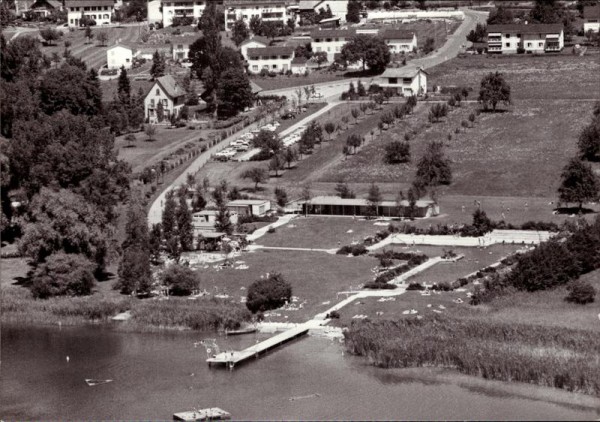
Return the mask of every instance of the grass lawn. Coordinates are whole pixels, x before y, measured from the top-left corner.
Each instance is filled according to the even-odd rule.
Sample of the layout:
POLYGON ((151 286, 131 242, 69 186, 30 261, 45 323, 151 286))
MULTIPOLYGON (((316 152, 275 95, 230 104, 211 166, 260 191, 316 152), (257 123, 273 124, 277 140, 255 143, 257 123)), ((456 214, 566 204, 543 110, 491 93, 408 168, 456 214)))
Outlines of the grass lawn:
POLYGON ((288 76, 284 75, 278 75, 274 77, 265 77, 255 76, 250 79, 252 81, 265 90, 272 90, 322 83, 343 80, 345 77, 343 72, 331 72, 323 69, 321 70, 316 70, 306 76, 302 75, 297 76, 295 75, 288 76))
POLYGON ((427 143, 434 140, 443 140, 446 145, 446 153, 451 162, 454 183, 447 187, 441 187, 437 190, 445 195, 525 196, 540 197, 555 197, 560 180, 560 172, 570 157, 575 154, 578 134, 591 118, 592 104, 588 102, 566 102, 562 100, 516 100, 507 113, 483 113, 478 117, 473 127, 465 130, 460 125, 476 107, 470 104, 452 110, 442 122, 431 124, 427 122, 427 114, 431 105, 420 102, 415 113, 396 124, 395 128, 384 132, 382 137, 359 150, 357 154, 339 162, 321 177, 320 181, 333 182, 342 178, 349 182, 397 183, 400 188, 408 188, 416 171, 416 164, 423 153, 427 143), (392 165, 384 163, 385 145, 393 140, 402 139, 407 132, 419 133, 410 140, 412 163, 392 165), (454 133, 460 127, 460 133, 454 133), (449 133, 453 139, 448 140, 449 133))
POLYGON ((337 301, 341 301, 343 297, 337 298, 337 292, 346 291, 363 283, 371 278, 371 269, 377 265, 377 260, 371 257, 348 257, 318 252, 262 250, 244 254, 234 260, 244 261, 249 268, 244 270, 228 269, 215 269, 212 265, 207 268, 199 267, 198 271, 201 281, 201 288, 213 293, 225 293, 238 300, 247 295, 247 287, 267 272, 281 272, 285 279, 291 284, 294 296, 299 298, 295 305, 303 304, 303 308, 293 311, 280 309, 273 311, 281 316, 272 316, 267 320, 276 321, 303 322, 334 305, 337 301))
POLYGON ((23 258, 7 258, 0 260, 0 265, 1 269, 0 274, 0 288, 4 288, 26 277, 31 267, 27 264, 27 260, 23 258))
POLYGON ((308 248, 327 249, 338 248, 338 241, 341 246, 347 245, 355 241, 361 242, 364 237, 374 234, 386 227, 374 225, 374 222, 350 217, 307 217, 299 216, 286 225, 278 227, 275 233, 268 233, 256 241, 257 244, 266 246, 308 248))
POLYGON ((144 168, 157 162, 187 142, 197 140, 201 138, 207 139, 211 131, 203 130, 192 130, 185 128, 178 128, 168 129, 165 127, 157 126, 157 133, 154 138, 155 140, 148 142, 146 134, 142 132, 135 133, 136 139, 134 146, 130 147, 124 136, 116 138, 115 143, 115 147, 118 151, 118 158, 122 159, 131 164, 134 173, 140 171, 144 168))
POLYGON ((429 86, 467 86, 473 88, 472 97, 477 97, 481 80, 484 75, 497 71, 503 73, 507 82, 512 88, 511 92, 513 99, 538 99, 542 100, 563 99, 600 99, 600 86, 597 75, 600 71, 600 61, 596 55, 585 56, 563 55, 556 56, 548 55, 471 55, 464 58, 455 58, 428 70, 430 73, 428 81, 429 86))

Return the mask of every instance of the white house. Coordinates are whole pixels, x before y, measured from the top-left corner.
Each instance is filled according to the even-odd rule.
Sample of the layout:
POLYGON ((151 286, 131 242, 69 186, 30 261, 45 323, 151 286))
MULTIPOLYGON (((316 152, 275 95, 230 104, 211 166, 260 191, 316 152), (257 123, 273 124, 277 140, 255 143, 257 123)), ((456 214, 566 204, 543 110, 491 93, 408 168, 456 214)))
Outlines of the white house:
POLYGON ((249 25, 251 19, 255 16, 259 17, 263 22, 270 21, 280 22, 284 25, 289 18, 286 1, 284 0, 224 0, 225 16, 225 30, 230 31, 235 21, 241 19, 249 25))
POLYGON ((584 23, 583 25, 584 33, 586 33, 590 30, 594 32, 600 32, 600 3, 593 6, 588 6, 584 7, 583 16, 584 14, 584 23))
POLYGON ((422 69, 415 66, 406 66, 398 68, 387 68, 379 78, 379 85, 383 88, 390 88, 395 89, 397 93, 406 96, 419 95, 427 92, 427 72, 422 69))
POLYGON ((67 10, 67 22, 70 27, 79 27, 83 16, 94 20, 98 26, 111 23, 112 16, 114 12, 114 0, 67 0, 65 5, 67 10))
POLYGON ((333 62, 336 53, 340 53, 343 47, 350 39, 356 35, 356 31, 352 29, 327 29, 325 30, 316 30, 311 33, 311 46, 313 53, 319 52, 323 51, 327 53, 328 62, 333 62))
POLYGON ((253 216, 264 216, 267 212, 271 210, 271 203, 269 200, 253 199, 238 199, 230 202, 225 205, 232 215, 233 214, 244 216, 252 215, 253 216))
POLYGON ((163 21, 162 7, 161 0, 149 0, 147 3, 147 19, 149 24, 155 24, 163 21))
POLYGON ((562 24, 503 24, 499 25, 490 25, 487 27, 488 37, 488 53, 513 54, 522 51, 526 53, 541 54, 551 52, 560 52, 564 47, 564 28, 562 24))
POLYGON ((130 69, 133 63, 133 59, 136 55, 137 51, 136 49, 132 47, 122 43, 118 43, 108 48, 106 52, 107 56, 107 67, 110 69, 118 69, 122 67, 122 66, 126 69, 130 69))
POLYGON ((415 32, 398 29, 389 29, 382 31, 381 36, 387 45, 391 53, 394 54, 408 53, 417 48, 417 37, 415 32))
POLYGON ((297 74, 305 74, 309 69, 308 59, 305 57, 294 57, 292 60, 291 65, 291 69, 292 73, 297 74))
POLYGON ((161 123, 158 119, 157 109, 162 102, 164 117, 163 122, 168 120, 171 115, 178 115, 185 102, 185 92, 177 83, 172 75, 166 75, 157 79, 152 87, 146 96, 144 101, 145 115, 150 123, 161 123))
POLYGON ((208 0, 164 0, 161 2, 162 12, 162 21, 164 27, 171 26, 174 18, 190 17, 196 22, 201 16, 208 0))
POLYGON ((345 22, 346 19, 348 0, 301 0, 298 5, 298 9, 299 13, 304 13, 310 11, 317 13, 319 13, 320 9, 326 10, 329 8, 334 18, 338 18, 341 22, 345 22))
POLYGON ((272 47, 256 48, 249 48, 247 51, 248 72, 257 74, 263 69, 274 72, 285 72, 291 69, 292 60, 294 56, 294 47, 277 46, 272 47))
POLYGON ((30 9, 32 13, 39 17, 47 17, 55 11, 59 11, 63 9, 62 2, 55 0, 37 0, 31 5, 30 9))
POLYGON ((248 60, 247 52, 250 48, 254 49, 255 48, 263 48, 269 46, 270 43, 266 37, 259 36, 255 36, 242 42, 240 46, 240 51, 245 60, 248 60))
POLYGON ((182 35, 180 36, 175 36, 170 39, 171 46, 172 50, 172 59, 176 61, 180 61, 188 58, 189 51, 190 47, 199 37, 199 35, 182 35))

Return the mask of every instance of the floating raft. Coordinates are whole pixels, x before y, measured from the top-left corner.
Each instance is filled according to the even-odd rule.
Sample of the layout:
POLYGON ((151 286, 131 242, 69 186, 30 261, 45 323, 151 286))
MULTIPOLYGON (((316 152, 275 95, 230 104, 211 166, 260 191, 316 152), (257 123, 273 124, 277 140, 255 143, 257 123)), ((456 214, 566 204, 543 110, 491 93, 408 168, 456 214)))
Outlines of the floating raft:
POLYGON ((239 335, 254 333, 257 331, 257 327, 246 327, 248 328, 244 328, 235 330, 225 330, 225 334, 228 336, 239 335))
POLYGON ((290 329, 253 346, 241 351, 229 352, 223 352, 211 358, 207 359, 209 366, 216 365, 223 365, 232 370, 236 364, 237 364, 254 357, 256 358, 260 355, 267 352, 272 349, 284 344, 308 333, 309 329, 305 324, 300 325, 300 326, 290 329))
POLYGON ((89 386, 94 386, 102 384, 109 383, 113 381, 112 379, 101 380, 97 379, 85 379, 85 381, 88 385, 89 386))
POLYGON ((200 421, 225 420, 231 419, 231 414, 219 408, 213 408, 201 409, 194 411, 186 411, 173 414, 173 419, 179 421, 193 421, 191 422, 200 421))

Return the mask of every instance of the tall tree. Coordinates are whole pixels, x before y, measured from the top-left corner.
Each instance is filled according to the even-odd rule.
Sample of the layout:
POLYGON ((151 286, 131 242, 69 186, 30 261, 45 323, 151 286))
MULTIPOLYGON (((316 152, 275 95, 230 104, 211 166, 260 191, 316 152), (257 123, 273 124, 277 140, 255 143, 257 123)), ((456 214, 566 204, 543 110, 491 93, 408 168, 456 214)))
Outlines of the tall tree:
POLYGON ((162 217, 162 230, 164 238, 168 241, 171 238, 176 236, 177 225, 177 219, 176 215, 177 209, 177 203, 175 199, 174 191, 169 191, 165 197, 165 202, 162 217))
POLYGON ((156 79, 165 75, 166 67, 165 59, 163 55, 156 50, 153 56, 152 62, 152 66, 150 70, 150 73, 154 79, 156 79))
POLYGON ((222 205, 219 209, 216 217, 215 226, 215 230, 221 232, 225 233, 230 236, 234 231, 234 227, 230 219, 230 215, 229 211, 226 206, 222 205))
POLYGON ((346 20, 351 23, 359 23, 360 21, 361 2, 358 0, 349 0, 347 4, 347 9, 346 20))
POLYGON ((102 95, 100 89, 94 81, 90 80, 86 72, 76 67, 65 64, 58 69, 52 69, 47 71, 43 76, 40 82, 40 95, 41 107, 44 112, 48 114, 52 114, 61 110, 65 109, 76 115, 83 114, 91 116, 98 114, 101 109, 102 103, 102 95))
POLYGON ((240 68, 229 68, 223 72, 220 78, 217 92, 218 102, 218 114, 219 118, 225 118, 237 115, 239 112, 252 105, 254 98, 247 75, 240 68))
POLYGON ((580 157, 585 160, 592 161, 596 161, 600 160, 600 115, 596 115, 593 119, 591 123, 583 129, 579 136, 578 145, 580 157))
POLYGON ((451 169, 449 161, 444 155, 442 142, 433 141, 428 144, 424 153, 417 165, 416 178, 416 184, 426 187, 429 186, 434 186, 442 184, 450 184, 452 179, 451 169))
POLYGON ((213 89, 212 94, 213 100, 213 104, 217 104, 217 94, 216 89, 218 85, 219 76, 224 69, 221 67, 219 59, 221 50, 221 41, 219 19, 216 6, 216 2, 208 2, 199 21, 199 29, 201 29, 205 46, 205 51, 208 58, 208 66, 211 71, 208 83, 213 89))
POLYGON ((3 79, 7 81, 12 81, 20 76, 24 79, 28 79, 35 78, 43 69, 48 67, 49 65, 39 47, 39 42, 34 38, 26 35, 20 36, 8 43, 4 37, 4 35, 0 35, 0 60, 2 64, 0 68, 0 74, 3 79))
POLYGON ((489 110, 490 106, 494 112, 498 104, 502 102, 507 105, 511 104, 511 89, 504 77, 499 71, 494 73, 490 73, 483 77, 481 84, 478 101, 483 105, 484 110, 489 110))
POLYGON ((382 38, 363 34, 359 34, 353 38, 343 46, 341 53, 342 60, 348 63, 356 63, 361 62, 364 70, 367 66, 374 72, 382 72, 390 62, 391 58, 391 54, 388 47, 382 38))
POLYGON ((367 211, 370 216, 378 216, 378 212, 379 206, 382 200, 382 196, 379 187, 372 182, 369 189, 367 199, 367 211))
POLYGON ((590 166, 584 163, 577 158, 573 158, 565 167, 561 175, 561 184, 558 190, 559 196, 559 200, 564 203, 577 203, 581 212, 583 203, 598 200, 600 189, 600 182, 590 166))
POLYGON ((118 80, 118 95, 121 103, 125 105, 129 105, 131 101, 131 91, 130 82, 128 77, 127 72, 123 65, 120 70, 120 74, 118 80))
POLYGON ((182 251, 189 251, 193 250, 193 234, 192 217, 185 195, 181 195, 179 201, 179 206, 176 213, 177 229, 182 251))
POLYGON ((508 24, 513 23, 513 17, 512 12, 501 5, 498 6, 498 7, 490 12, 487 22, 488 25, 497 24, 508 24))
POLYGON ((536 0, 533 9, 531 9, 529 16, 532 21, 539 23, 550 24, 557 23, 561 22, 562 12, 561 6, 558 1, 554 0, 536 0))
POLYGON ((250 33, 247 24, 241 19, 237 19, 232 28, 232 40, 237 47, 245 40, 249 38, 250 33))
POLYGON ((241 177, 245 179, 251 179, 255 184, 254 191, 258 190, 259 183, 263 183, 268 177, 266 170, 262 167, 254 167, 243 172, 241 177))

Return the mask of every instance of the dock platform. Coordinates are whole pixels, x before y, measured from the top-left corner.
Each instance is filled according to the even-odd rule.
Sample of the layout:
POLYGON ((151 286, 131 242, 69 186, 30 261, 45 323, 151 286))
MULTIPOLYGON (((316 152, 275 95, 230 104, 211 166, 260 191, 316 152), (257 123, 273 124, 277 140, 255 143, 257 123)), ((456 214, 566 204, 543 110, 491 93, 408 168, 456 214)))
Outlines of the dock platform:
POLYGON ((223 352, 207 360, 209 367, 213 365, 222 365, 232 370, 238 364, 252 358, 257 358, 268 351, 295 339, 308 333, 309 327, 305 324, 292 328, 276 335, 264 341, 240 351, 223 352))
POLYGON ((213 408, 201 409, 193 411, 186 411, 173 414, 173 419, 179 421, 193 422, 202 421, 227 420, 231 418, 231 414, 219 408, 213 408))

